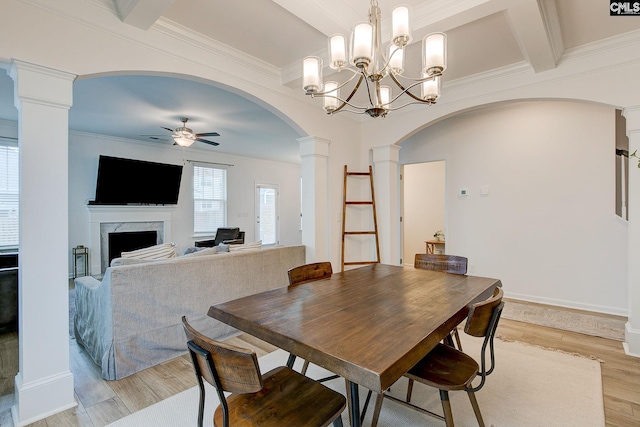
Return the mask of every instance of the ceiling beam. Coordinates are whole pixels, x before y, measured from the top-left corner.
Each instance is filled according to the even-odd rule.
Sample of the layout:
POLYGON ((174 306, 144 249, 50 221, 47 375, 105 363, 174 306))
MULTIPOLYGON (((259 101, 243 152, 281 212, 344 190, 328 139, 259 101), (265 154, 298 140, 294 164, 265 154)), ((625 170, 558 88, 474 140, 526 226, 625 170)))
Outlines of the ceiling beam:
POLYGON ((115 6, 120 18, 123 22, 146 31, 152 26, 176 0, 113 0, 115 6))
POLYGON ((509 4, 507 15, 511 28, 524 56, 536 73, 556 68, 557 63, 563 52, 563 46, 558 15, 555 0, 512 0, 509 4))
POLYGON ((351 28, 355 22, 367 20, 367 10, 356 10, 349 3, 342 0, 273 0, 274 2, 314 28, 328 36, 338 33, 347 34, 351 31, 351 28))

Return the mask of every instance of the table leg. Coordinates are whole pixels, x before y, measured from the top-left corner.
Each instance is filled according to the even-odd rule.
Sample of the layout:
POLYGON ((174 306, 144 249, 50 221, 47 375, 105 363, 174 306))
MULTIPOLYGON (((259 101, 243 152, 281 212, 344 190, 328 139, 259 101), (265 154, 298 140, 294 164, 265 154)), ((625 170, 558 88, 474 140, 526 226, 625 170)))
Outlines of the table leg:
POLYGON ((353 382, 349 381, 350 393, 351 394, 350 409, 351 427, 360 427, 361 425, 360 417, 359 398, 359 389, 358 384, 353 382))

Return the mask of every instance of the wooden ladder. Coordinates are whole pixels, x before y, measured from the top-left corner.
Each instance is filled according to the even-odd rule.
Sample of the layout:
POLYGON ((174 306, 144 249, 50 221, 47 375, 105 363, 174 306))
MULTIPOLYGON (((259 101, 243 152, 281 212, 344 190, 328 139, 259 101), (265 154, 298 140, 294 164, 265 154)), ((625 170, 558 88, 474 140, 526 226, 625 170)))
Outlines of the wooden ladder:
POLYGON ((369 172, 348 172, 346 164, 344 170, 343 206, 342 217, 342 242, 341 265, 341 271, 344 271, 345 265, 358 265, 375 264, 380 262, 380 255, 378 234, 376 210, 375 199, 373 175, 371 166, 369 166, 369 172), (374 235, 376 248, 376 260, 372 261, 357 261, 345 262, 345 235, 374 235), (347 207, 351 205, 368 205, 372 207, 373 215, 373 221, 374 231, 345 231, 347 207), (349 177, 366 177, 369 176, 371 200, 359 201, 347 201, 347 183, 349 177))

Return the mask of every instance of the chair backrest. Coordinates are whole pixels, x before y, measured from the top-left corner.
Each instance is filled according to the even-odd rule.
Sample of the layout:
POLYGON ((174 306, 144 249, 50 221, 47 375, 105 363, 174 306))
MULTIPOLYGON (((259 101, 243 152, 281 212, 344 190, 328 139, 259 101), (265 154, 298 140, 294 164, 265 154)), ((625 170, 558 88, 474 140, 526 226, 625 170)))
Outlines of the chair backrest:
POLYGON ((238 238, 239 232, 239 228, 221 227, 217 229, 216 234, 214 240, 214 247, 226 240, 233 240, 238 238))
POLYGON ((501 287, 495 287, 492 297, 486 300, 473 304, 468 314, 464 330, 468 334, 477 337, 484 337, 481 353, 481 364, 479 374, 481 378, 481 382, 475 387, 471 389, 474 392, 479 390, 483 387, 486 377, 492 373, 495 367, 494 337, 504 305, 503 298, 503 291, 501 287), (490 369, 486 369, 486 349, 488 343, 490 347, 490 357, 491 365, 490 369))
POLYGON ((234 393, 250 393, 262 390, 263 384, 257 357, 253 351, 215 341, 198 332, 189 323, 184 315, 182 321, 188 343, 187 343, 197 375, 203 378, 217 389, 220 395, 224 390, 234 393))
POLYGON ((330 277, 332 274, 332 267, 330 262, 320 262, 316 263, 307 264, 292 268, 288 272, 289 286, 294 286, 330 277))
POLYGON ((466 257, 452 255, 434 254, 415 254, 414 267, 416 268, 439 271, 457 274, 466 274, 468 261, 466 257))

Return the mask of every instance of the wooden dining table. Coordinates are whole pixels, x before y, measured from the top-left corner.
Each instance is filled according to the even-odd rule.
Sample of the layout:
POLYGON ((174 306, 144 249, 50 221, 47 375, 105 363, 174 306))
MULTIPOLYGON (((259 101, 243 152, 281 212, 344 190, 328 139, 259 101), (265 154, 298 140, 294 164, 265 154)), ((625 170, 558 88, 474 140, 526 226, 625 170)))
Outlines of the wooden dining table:
POLYGON ((334 274, 329 278, 293 287, 283 287, 211 306, 207 315, 261 339, 345 378, 349 383, 351 420, 353 426, 361 426, 358 385, 377 393, 385 391, 444 338, 467 316, 470 304, 491 297, 494 287, 502 285, 499 279, 451 274, 408 267, 375 264, 334 274))

